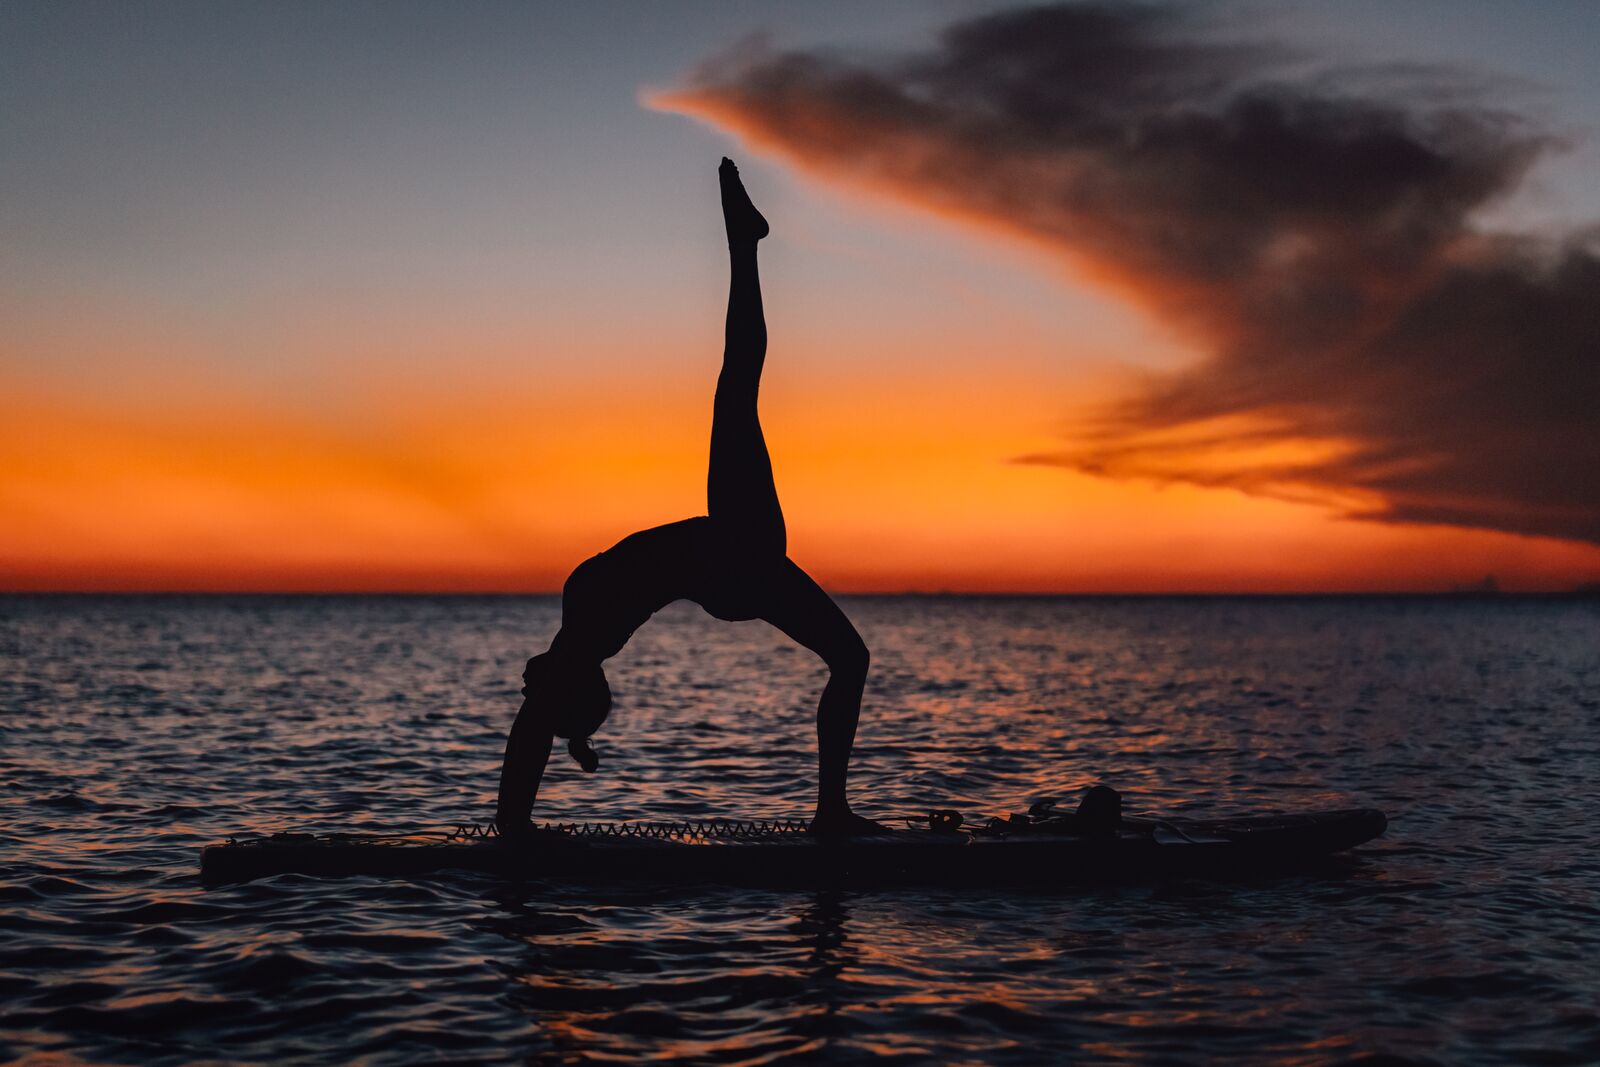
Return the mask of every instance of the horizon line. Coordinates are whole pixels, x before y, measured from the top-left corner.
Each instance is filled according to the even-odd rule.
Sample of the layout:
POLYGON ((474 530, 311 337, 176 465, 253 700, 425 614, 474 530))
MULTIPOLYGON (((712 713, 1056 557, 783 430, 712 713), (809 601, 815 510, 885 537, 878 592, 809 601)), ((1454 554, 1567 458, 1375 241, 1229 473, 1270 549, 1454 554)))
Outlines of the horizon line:
MULTIPOLYGON (((1007 599, 1250 598, 1450 598, 1459 599, 1600 597, 1600 582, 1585 582, 1568 589, 1544 590, 1513 590, 1466 587, 1449 589, 1294 590, 1136 590, 1114 591, 988 590, 860 590, 848 592, 830 592, 831 596, 848 598, 1007 599)), ((12 598, 35 597, 242 597, 331 598, 337 597, 408 598, 561 598, 561 591, 497 590, 432 590, 206 589, 76 589, 0 590, 0 597, 12 598)))

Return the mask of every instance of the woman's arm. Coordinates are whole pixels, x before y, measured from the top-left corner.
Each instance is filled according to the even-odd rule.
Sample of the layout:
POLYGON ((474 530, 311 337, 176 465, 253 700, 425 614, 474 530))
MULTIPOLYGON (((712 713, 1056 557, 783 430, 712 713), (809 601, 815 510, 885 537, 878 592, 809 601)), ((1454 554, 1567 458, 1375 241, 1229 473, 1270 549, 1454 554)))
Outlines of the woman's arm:
POLYGON ((526 836, 534 830, 530 818, 551 749, 554 735, 547 717, 532 705, 532 699, 524 699, 508 738, 501 775, 495 827, 503 837, 526 836))

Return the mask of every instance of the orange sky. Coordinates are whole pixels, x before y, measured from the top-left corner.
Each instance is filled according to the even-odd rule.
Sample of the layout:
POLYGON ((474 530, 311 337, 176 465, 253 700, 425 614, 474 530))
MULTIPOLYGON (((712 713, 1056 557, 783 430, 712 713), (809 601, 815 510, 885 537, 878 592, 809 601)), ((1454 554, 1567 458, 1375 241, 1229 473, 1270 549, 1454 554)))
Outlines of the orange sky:
MULTIPOLYGON (((174 387, 131 403, 86 401, 25 384, 7 390, 9 415, 0 425, 0 565, 12 590, 555 590, 574 564, 632 530, 701 511, 713 354, 684 350, 681 371, 608 382, 603 374, 560 381, 526 374, 487 388, 324 378, 315 404, 274 402, 244 390, 184 395, 174 387)), ((1600 571, 1600 549, 1552 540, 1341 520, 1322 507, 1250 497, 1235 491, 1101 479, 1010 459, 1057 444, 1061 400, 1022 373, 941 373, 916 383, 865 365, 817 381, 785 363, 775 344, 764 400, 765 420, 791 530, 791 553, 831 588, 842 591, 1210 591, 1441 589, 1494 572, 1508 588, 1561 589, 1600 571)), ((604 367, 604 352, 579 362, 604 367)))

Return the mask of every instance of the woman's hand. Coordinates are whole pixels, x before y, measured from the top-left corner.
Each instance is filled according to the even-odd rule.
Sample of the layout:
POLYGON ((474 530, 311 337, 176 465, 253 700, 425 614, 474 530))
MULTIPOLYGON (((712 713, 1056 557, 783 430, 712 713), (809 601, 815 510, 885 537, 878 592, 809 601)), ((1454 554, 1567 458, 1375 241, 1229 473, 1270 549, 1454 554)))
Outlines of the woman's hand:
POLYGON ((537 826, 529 820, 525 819, 508 819, 504 822, 496 821, 496 828, 500 841, 504 844, 516 847, 548 846, 553 845, 570 844, 572 839, 566 834, 559 831, 537 826))

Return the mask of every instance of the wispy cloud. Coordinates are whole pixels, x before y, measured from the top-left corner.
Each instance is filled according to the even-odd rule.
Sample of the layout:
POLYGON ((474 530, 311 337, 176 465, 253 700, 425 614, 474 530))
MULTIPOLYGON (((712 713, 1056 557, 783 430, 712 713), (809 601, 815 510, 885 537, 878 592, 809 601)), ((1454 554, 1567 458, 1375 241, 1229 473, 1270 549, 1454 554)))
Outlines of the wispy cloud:
POLYGON ((1003 12, 950 25, 930 52, 886 57, 778 50, 754 40, 706 63, 680 88, 651 98, 655 106, 700 116, 824 179, 866 189, 1046 245, 1201 345, 1207 358, 1183 371, 1160 376, 1082 425, 1059 450, 1022 459, 1104 474, 1230 486, 1256 494, 1323 501, 1366 519, 1455 525, 1600 542, 1600 231, 1576 231, 1558 238, 1485 233, 1473 225, 1479 211, 1511 191, 1555 140, 1528 120, 1492 106, 1467 76, 1421 67, 1327 74, 1279 44, 1222 41, 1186 8, 1075 4, 1003 12))

